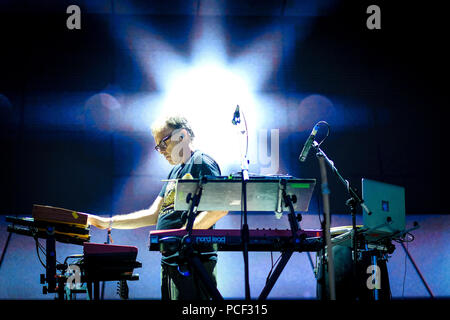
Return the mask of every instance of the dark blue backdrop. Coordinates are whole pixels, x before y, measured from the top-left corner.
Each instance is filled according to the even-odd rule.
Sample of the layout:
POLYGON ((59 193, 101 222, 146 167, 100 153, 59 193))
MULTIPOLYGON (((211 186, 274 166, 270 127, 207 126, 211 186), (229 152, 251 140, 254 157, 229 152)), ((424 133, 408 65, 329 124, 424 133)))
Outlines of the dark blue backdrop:
MULTIPOLYGON (((448 53, 443 45, 445 37, 443 11, 436 7, 415 6, 409 3, 376 1, 382 11, 382 30, 367 30, 366 23, 368 1, 324 1, 319 3, 304 1, 120 1, 2 1, 0 5, 0 125, 0 187, 1 213, 9 215, 29 215, 34 202, 105 215, 134 211, 150 205, 160 188, 160 182, 170 168, 152 153, 154 143, 138 104, 129 102, 142 93, 157 97, 162 92, 156 77, 150 76, 136 58, 141 53, 165 52, 165 43, 182 58, 189 62, 193 41, 197 36, 193 28, 199 21, 220 22, 228 59, 236 58, 262 36, 277 43, 272 47, 256 47, 263 60, 254 62, 254 69, 268 61, 275 66, 255 93, 262 97, 277 97, 263 114, 268 127, 280 129, 280 171, 299 177, 320 178, 317 162, 312 154, 303 165, 296 159, 311 129, 318 120, 327 120, 331 126, 331 134, 324 145, 324 149, 347 179, 359 189, 362 176, 406 187, 406 209, 408 215, 441 215, 448 226, 448 209, 444 192, 446 165, 444 158, 446 132, 443 109, 448 105, 445 84, 440 76, 446 75, 448 53), (82 14, 82 30, 66 29, 66 7, 71 4, 79 4, 82 14), (157 46, 141 47, 127 30, 131 26, 144 31, 160 41, 157 46), (315 110, 301 111, 299 102, 311 95, 315 110), (109 108, 97 109, 98 101, 109 108)), ((331 206, 333 214, 346 214, 346 192, 337 180, 330 176, 331 206)), ((310 214, 317 214, 317 189, 310 207, 310 214)), ((147 111, 151 120, 159 110, 150 104, 147 111)))

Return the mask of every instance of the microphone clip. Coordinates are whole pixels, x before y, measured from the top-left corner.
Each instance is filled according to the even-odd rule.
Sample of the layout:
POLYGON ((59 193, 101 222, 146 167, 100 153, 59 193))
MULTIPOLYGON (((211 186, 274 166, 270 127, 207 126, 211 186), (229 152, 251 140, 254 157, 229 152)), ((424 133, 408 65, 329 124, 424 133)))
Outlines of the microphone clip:
POLYGON ((236 109, 233 116, 232 123, 234 125, 236 125, 240 123, 241 122, 240 118, 239 105, 237 105, 236 109))

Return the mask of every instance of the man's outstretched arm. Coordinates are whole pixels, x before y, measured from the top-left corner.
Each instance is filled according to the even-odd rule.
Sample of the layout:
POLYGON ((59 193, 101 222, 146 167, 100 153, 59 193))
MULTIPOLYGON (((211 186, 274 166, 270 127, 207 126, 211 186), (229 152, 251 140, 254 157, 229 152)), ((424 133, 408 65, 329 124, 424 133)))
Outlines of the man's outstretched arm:
POLYGON ((112 217, 102 217, 95 215, 88 215, 88 223, 100 229, 114 228, 115 229, 135 229, 137 228, 155 225, 157 222, 159 211, 162 205, 163 201, 163 197, 158 196, 153 203, 148 209, 140 210, 132 213, 121 215, 116 215, 112 217))

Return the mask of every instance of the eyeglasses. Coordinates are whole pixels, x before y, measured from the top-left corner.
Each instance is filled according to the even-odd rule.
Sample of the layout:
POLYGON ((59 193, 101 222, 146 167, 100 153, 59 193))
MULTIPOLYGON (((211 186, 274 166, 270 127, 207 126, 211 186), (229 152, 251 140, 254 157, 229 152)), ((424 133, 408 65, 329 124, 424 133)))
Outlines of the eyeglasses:
POLYGON ((172 133, 162 139, 159 144, 155 146, 155 150, 158 152, 167 148, 167 144, 166 141, 170 139, 173 133, 172 131, 172 133))

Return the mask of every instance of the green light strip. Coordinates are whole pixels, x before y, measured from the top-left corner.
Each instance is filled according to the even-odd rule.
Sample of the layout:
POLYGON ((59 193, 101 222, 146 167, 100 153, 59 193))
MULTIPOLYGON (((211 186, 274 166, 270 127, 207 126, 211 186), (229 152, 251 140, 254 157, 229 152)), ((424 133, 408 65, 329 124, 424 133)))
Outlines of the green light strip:
POLYGON ((304 188, 308 189, 310 188, 310 184, 308 183, 292 183, 288 185, 293 188, 304 188))

